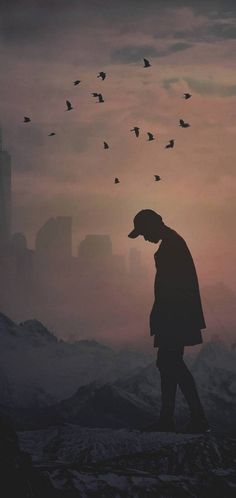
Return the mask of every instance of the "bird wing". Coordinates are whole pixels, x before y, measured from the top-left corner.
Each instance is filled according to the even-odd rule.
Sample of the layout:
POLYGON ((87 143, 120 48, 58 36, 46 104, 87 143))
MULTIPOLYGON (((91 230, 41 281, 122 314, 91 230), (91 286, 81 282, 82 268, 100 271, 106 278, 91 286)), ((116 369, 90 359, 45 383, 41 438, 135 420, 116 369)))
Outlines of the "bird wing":
POLYGON ((180 125, 184 125, 184 120, 182 119, 179 120, 180 124, 180 125))
POLYGON ((145 58, 143 58, 145 66, 149 66, 150 64, 149 60, 148 60, 145 58))

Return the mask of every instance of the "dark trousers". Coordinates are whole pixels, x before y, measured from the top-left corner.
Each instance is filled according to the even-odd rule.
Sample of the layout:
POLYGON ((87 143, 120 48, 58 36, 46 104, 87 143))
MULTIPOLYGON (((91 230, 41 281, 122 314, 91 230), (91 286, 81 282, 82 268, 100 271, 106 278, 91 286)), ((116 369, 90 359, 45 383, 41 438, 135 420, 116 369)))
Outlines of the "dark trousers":
POLYGON ((191 417, 196 420, 200 420, 206 417, 199 397, 194 379, 183 360, 184 347, 180 347, 173 350, 165 348, 159 348, 157 355, 157 366, 160 370, 161 382, 162 403, 161 410, 161 418, 169 419, 173 417, 174 413, 177 386, 178 384, 189 406, 191 417))

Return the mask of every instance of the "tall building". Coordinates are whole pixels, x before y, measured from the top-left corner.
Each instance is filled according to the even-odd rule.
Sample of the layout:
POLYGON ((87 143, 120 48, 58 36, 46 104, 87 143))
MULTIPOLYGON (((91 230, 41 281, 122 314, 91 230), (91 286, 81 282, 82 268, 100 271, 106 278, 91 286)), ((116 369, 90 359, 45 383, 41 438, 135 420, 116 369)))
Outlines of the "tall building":
POLYGON ((10 243, 11 235, 11 157, 7 151, 3 150, 2 143, 2 133, 0 128, 0 249, 4 249, 9 247, 10 243))
POLYGON ((78 250, 78 256, 82 261, 90 263, 92 261, 105 261, 112 257, 112 244, 110 236, 106 235, 95 234, 93 235, 86 235, 85 239, 80 242, 78 250))
POLYGON ((24 234, 20 232, 19 232, 12 234, 11 244, 12 250, 15 255, 16 253, 16 255, 25 253, 27 250, 27 242, 26 238, 24 234))
POLYGON ((50 218, 40 229, 37 233, 36 238, 36 242, 35 247, 37 256, 47 259, 58 260, 64 260, 72 257, 72 218, 69 216, 59 216, 55 218, 50 218))
POLYGON ((80 275, 88 275, 93 274, 93 277, 96 274, 99 278, 109 274, 110 270, 112 267, 112 243, 110 235, 90 234, 85 236, 85 239, 80 242, 78 249, 78 262, 80 270, 80 275))

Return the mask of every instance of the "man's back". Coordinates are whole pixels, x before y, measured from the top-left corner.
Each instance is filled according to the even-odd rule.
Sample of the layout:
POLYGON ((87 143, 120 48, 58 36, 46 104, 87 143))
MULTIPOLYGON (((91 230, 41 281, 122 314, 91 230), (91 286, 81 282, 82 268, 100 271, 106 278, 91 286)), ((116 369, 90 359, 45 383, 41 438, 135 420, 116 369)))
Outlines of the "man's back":
POLYGON ((168 228, 168 233, 162 241, 158 250, 154 256, 157 271, 155 281, 155 320, 157 327, 157 335, 159 335, 159 342, 167 341, 181 342, 185 345, 196 344, 202 342, 200 330, 206 327, 202 309, 197 274, 191 254, 185 241, 176 231, 168 228))

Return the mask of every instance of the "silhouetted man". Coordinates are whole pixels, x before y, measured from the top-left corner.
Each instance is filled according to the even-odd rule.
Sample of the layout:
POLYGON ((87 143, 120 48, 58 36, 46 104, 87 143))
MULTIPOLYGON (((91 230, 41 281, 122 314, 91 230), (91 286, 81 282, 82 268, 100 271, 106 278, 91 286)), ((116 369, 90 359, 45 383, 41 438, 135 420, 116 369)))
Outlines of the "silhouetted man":
POLYGON ((197 276, 192 256, 183 238, 175 231, 164 224, 161 216, 154 211, 148 209, 138 212, 134 219, 134 228, 129 234, 130 239, 142 235, 145 240, 154 243, 162 242, 154 256, 157 270, 155 281, 155 298, 150 317, 150 336, 154 335, 154 347, 158 347, 157 362, 161 377, 162 404, 160 418, 154 429, 161 431, 175 431, 174 417, 175 399, 178 384, 190 408, 191 419, 185 431, 195 433, 208 431, 209 427, 198 394, 193 377, 183 361, 184 346, 196 345, 202 343, 201 329, 206 328, 202 307, 197 276))

